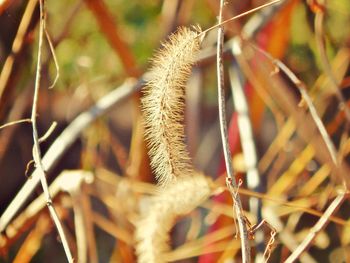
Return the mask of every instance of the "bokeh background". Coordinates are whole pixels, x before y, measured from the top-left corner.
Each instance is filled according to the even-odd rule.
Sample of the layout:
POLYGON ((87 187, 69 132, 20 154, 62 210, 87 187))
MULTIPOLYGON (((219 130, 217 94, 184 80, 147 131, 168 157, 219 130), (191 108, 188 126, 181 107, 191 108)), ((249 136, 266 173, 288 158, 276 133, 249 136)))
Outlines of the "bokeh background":
MULTIPOLYGON (((310 1, 290 0, 277 7, 267 7, 270 13, 264 17, 256 33, 248 40, 242 41, 243 51, 240 61, 233 56, 227 44, 225 54, 225 77, 230 148, 233 154, 234 169, 243 182, 242 188, 252 191, 242 197, 244 207, 248 210, 248 200, 256 191, 261 193, 262 208, 259 215, 249 215, 253 224, 265 218, 278 232, 270 262, 282 262, 290 254, 291 245, 300 243, 348 180, 348 160, 350 148, 348 137, 348 119, 339 102, 339 93, 348 108, 349 88, 350 1, 346 0, 310 1), (248 104, 261 181, 258 189, 248 189, 246 174, 247 170, 243 154, 228 72, 232 65, 238 66, 248 104), (296 85, 264 55, 252 47, 251 42, 285 63, 303 82, 336 149, 340 164, 335 167, 296 85), (317 38, 316 16, 324 13, 321 40, 317 38), (337 83, 338 91, 334 89, 323 55, 328 58, 329 65, 337 83), (264 207, 273 207, 276 222, 267 216, 264 207), (325 49, 319 50, 321 41, 325 49)), ((59 67, 59 77, 55 87, 48 89, 58 73, 46 40, 43 48, 42 77, 38 110, 38 129, 42 136, 55 121, 58 126, 41 145, 43 156, 57 138, 78 115, 86 111, 101 98, 121 85, 127 79, 140 80, 148 68, 152 55, 178 26, 200 26, 203 30, 215 25, 219 7, 219 0, 166 0, 132 1, 116 0, 54 1, 46 0, 45 4, 47 29, 51 37, 59 67)), ((154 177, 150 168, 146 145, 144 141, 140 105, 141 92, 136 87, 134 92, 82 129, 74 142, 48 171, 48 179, 51 183, 67 170, 78 170, 83 178, 77 196, 61 189, 54 200, 67 232, 73 254, 77 255, 75 214, 80 214, 89 219, 85 230, 89 246, 87 262, 136 262, 133 237, 134 225, 144 201, 154 192, 154 177), (84 172, 91 172, 93 180, 89 176, 85 177, 84 172)), ((38 1, 0 1, 0 124, 30 117, 37 60, 39 16, 38 1), (24 34, 19 34, 20 23, 24 23, 22 29, 24 34)), ((223 186, 224 166, 218 120, 215 51, 216 29, 207 33, 187 88, 185 117, 186 143, 196 169, 211 177, 223 186)), ((179 220, 171 232, 174 262, 240 262, 238 249, 230 243, 234 236, 231 203, 228 193, 224 193, 210 200, 197 210, 179 220), (217 233, 216 239, 205 240, 211 233, 217 233), (230 229, 221 235, 217 234, 220 229, 230 229)), ((55 229, 46 210, 44 206, 33 215, 5 230, 1 235, 1 262, 64 262, 65 257, 55 229)), ((4 212, 33 171, 32 158, 32 132, 30 123, 22 123, 0 129, 0 215, 4 212)), ((319 233, 303 262, 346 262, 350 260, 349 248, 350 240, 349 202, 346 198, 329 225, 319 233)), ((228 0, 224 8, 224 19, 229 18, 265 3, 259 0, 245 1, 228 0)), ((225 44, 235 37, 244 37, 242 32, 254 15, 250 15, 225 25, 225 44)), ((43 192, 39 185, 16 214, 15 219, 23 215, 24 209, 43 192)), ((265 229, 267 242, 270 229, 265 229)))

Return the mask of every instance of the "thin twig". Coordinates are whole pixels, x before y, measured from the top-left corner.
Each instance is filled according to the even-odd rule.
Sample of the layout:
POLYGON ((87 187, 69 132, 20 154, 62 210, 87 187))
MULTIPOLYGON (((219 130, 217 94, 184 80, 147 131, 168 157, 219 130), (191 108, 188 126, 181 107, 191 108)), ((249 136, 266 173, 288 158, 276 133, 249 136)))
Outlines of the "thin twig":
POLYGON ((328 150, 333 163, 337 166, 337 152, 335 146, 332 141, 312 101, 312 100, 307 91, 306 85, 281 61, 273 57, 267 52, 263 50, 257 46, 251 43, 252 47, 253 47, 273 62, 278 68, 284 72, 287 76, 295 85, 299 90, 310 112, 311 116, 315 123, 325 143, 328 150))
POLYGON ((60 70, 58 62, 56 56, 54 46, 53 44, 50 36, 44 23, 44 30, 47 41, 49 45, 49 47, 54 63, 56 69, 56 73, 55 78, 53 82, 50 86, 49 89, 53 88, 56 84, 59 78, 60 74, 60 70))
POLYGON ((322 66, 325 73, 328 77, 331 83, 334 92, 339 102, 340 110, 344 111, 347 122, 346 126, 348 130, 349 127, 350 119, 350 110, 346 104, 346 100, 343 95, 339 86, 341 84, 337 80, 331 67, 328 56, 327 57, 324 36, 324 32, 323 27, 325 11, 321 9, 316 12, 314 21, 315 35, 316 45, 319 53, 322 66))
POLYGON ((98 253, 96 245, 96 239, 94 229, 94 225, 93 225, 91 213, 92 213, 92 208, 90 202, 90 197, 86 192, 84 188, 80 193, 81 197, 82 211, 85 219, 85 223, 87 239, 88 248, 89 262, 93 263, 97 263, 98 261, 98 253))
POLYGON ((87 259, 88 253, 88 244, 86 222, 86 218, 84 218, 84 216, 82 204, 82 196, 81 189, 77 187, 77 188, 70 192, 70 194, 72 198, 73 205, 74 219, 74 226, 75 230, 77 247, 78 263, 82 263, 87 262, 88 258, 87 259))
MULTIPOLYGON (((201 37, 207 33, 209 31, 216 28, 222 28, 223 25, 232 21, 243 17, 258 11, 267 7, 278 3, 283 1, 285 0, 275 0, 270 2, 259 6, 255 8, 249 10, 231 18, 224 21, 222 21, 222 17, 218 24, 217 24, 207 29, 202 31, 198 36, 201 37)), ((220 0, 220 4, 221 2, 221 0, 220 0)))
POLYGON ((15 263, 31 262, 33 258, 40 249, 42 245, 44 237, 48 232, 52 230, 52 224, 51 224, 49 216, 46 214, 41 214, 37 220, 36 219, 36 224, 32 230, 29 233, 25 240, 21 242, 21 246, 12 262, 15 263))
POLYGON ((294 262, 300 257, 302 253, 306 251, 311 244, 311 243, 319 232, 326 227, 332 214, 339 208, 341 204, 344 200, 346 196, 346 194, 345 193, 341 193, 336 197, 318 221, 310 230, 308 234, 303 240, 300 244, 287 259, 285 262, 290 263, 294 262))
MULTIPOLYGON (((258 230, 262 228, 263 226, 267 226, 270 230, 270 238, 265 248, 264 253, 262 256, 262 258, 264 261, 264 263, 267 263, 271 255, 272 249, 272 247, 275 241, 275 236, 277 232, 275 228, 264 219, 260 223, 253 226, 248 230, 250 234, 250 235, 254 236, 258 230)), ((258 259, 261 260, 261 258, 258 259)))
MULTIPOLYGON (((265 206, 263 211, 264 217, 267 220, 272 223, 278 234, 278 238, 280 242, 284 245, 284 247, 291 251, 293 251, 297 248, 298 244, 295 236, 288 227, 286 227, 285 223, 277 216, 274 208, 270 206, 265 206)), ((307 252, 305 252, 305 253, 301 255, 299 259, 301 263, 317 263, 317 261, 307 252)))
POLYGON ((131 77, 135 77, 140 75, 138 71, 135 57, 132 52, 130 48, 126 42, 120 34, 116 22, 105 3, 105 1, 85 0, 85 3, 91 11, 98 23, 102 32, 105 36, 111 46, 119 57, 126 73, 131 77))
MULTIPOLYGON (((250 251, 250 245, 249 243, 246 222, 244 218, 242 206, 239 194, 236 194, 238 188, 235 179, 233 171, 232 162, 232 158, 229 147, 228 142, 227 126, 226 121, 225 102, 224 79, 223 56, 223 49, 224 31, 221 25, 218 30, 217 43, 217 70, 218 92, 218 99, 219 115, 221 136, 226 167, 227 173, 227 182, 233 201, 234 211, 237 218, 241 241, 242 259, 243 263, 250 262, 251 258, 250 251)), ((218 23, 221 24, 222 20, 222 13, 224 2, 224 0, 220 0, 220 8, 219 12, 218 23)))
POLYGON ((11 89, 15 86, 12 81, 15 80, 15 75, 18 70, 18 66, 21 65, 19 59, 23 53, 24 47, 29 45, 26 45, 26 37, 29 31, 33 29, 31 21, 37 21, 34 15, 35 9, 37 5, 37 0, 29 0, 22 17, 15 37, 13 41, 11 51, 3 65, 0 75, 0 118, 4 113, 4 108, 8 102, 9 94, 11 93, 11 89), (17 67, 14 66, 17 65, 17 67))
POLYGON ((31 119, 27 118, 25 119, 18 120, 10 122, 9 122, 5 124, 0 126, 0 130, 7 127, 18 124, 23 123, 31 123, 31 119))
POLYGON ((57 126, 57 122, 54 121, 49 128, 45 134, 39 138, 39 144, 40 144, 48 139, 49 137, 53 132, 57 126))
POLYGON ((38 52, 36 74, 33 100, 32 109, 31 119, 33 134, 34 145, 33 148, 33 158, 40 175, 39 175, 47 206, 49 210, 51 216, 55 224, 63 246, 65 251, 68 262, 73 262, 73 258, 61 223, 52 202, 51 196, 49 192, 48 185, 46 177, 45 169, 42 162, 39 139, 37 128, 37 124, 36 120, 37 114, 37 108, 39 96, 40 81, 41 73, 41 56, 43 40, 43 34, 45 26, 45 17, 44 6, 45 0, 40 0, 40 14, 39 35, 38 52))

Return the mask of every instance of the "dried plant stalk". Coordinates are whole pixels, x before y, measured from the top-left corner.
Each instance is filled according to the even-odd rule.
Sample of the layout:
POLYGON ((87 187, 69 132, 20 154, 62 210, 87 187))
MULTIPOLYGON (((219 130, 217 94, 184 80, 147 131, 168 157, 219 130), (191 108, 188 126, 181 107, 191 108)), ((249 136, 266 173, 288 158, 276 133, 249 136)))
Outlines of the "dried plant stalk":
MULTIPOLYGON (((221 137, 225 162, 227 175, 226 176, 226 183, 231 195, 233 202, 233 210, 235 215, 237 219, 239 232, 241 240, 242 262, 247 263, 251 261, 250 246, 248 238, 248 234, 246 222, 242 207, 241 201, 240 197, 238 193, 238 186, 235 181, 235 178, 232 163, 232 155, 229 148, 226 118, 225 100, 224 79, 223 54, 224 30, 222 26, 218 28, 217 43, 217 75, 218 97, 219 118, 220 126, 221 137)), ((218 24, 222 24, 222 13, 224 4, 224 0, 220 0, 220 7, 218 20, 218 24)))
POLYGON ((53 205, 52 199, 48 188, 48 184, 46 178, 46 174, 45 169, 43 165, 39 143, 39 138, 37 128, 37 124, 36 120, 37 114, 37 109, 39 94, 41 71, 41 53, 42 49, 43 35, 45 27, 45 17, 44 6, 45 0, 40 0, 40 15, 39 34, 38 53, 36 73, 34 92, 32 107, 31 121, 33 134, 33 139, 34 143, 33 148, 33 157, 35 164, 38 169, 40 173, 40 180, 45 197, 48 209, 56 227, 62 243, 68 262, 73 262, 73 257, 61 222, 53 205))
POLYGON ((301 254, 305 252, 311 244, 312 242, 320 231, 325 228, 329 221, 329 219, 336 210, 339 209, 346 197, 346 193, 339 193, 339 195, 334 199, 330 205, 326 210, 322 216, 317 222, 310 230, 308 234, 300 244, 287 259, 285 262, 290 263, 295 262, 301 255, 301 254))
POLYGON ((167 262, 166 254, 169 250, 168 242, 170 238, 168 233, 171 229, 175 220, 178 215, 183 215, 188 213, 208 198, 211 192, 210 180, 202 175, 195 175, 191 177, 182 178, 163 188, 161 192, 152 198, 152 203, 142 219, 137 222, 136 229, 136 241, 137 239, 136 251, 138 255, 138 263, 158 263, 167 262))
POLYGON ((151 157, 151 165, 155 173, 160 185, 165 186, 175 178, 188 176, 193 173, 189 155, 184 142, 184 127, 182 123, 183 119, 185 86, 194 63, 196 54, 200 46, 200 40, 198 37, 198 33, 187 28, 180 28, 176 33, 170 36, 169 41, 163 44, 163 48, 158 53, 153 60, 153 65, 149 74, 149 80, 146 86, 143 90, 144 96, 142 103, 145 121, 145 132, 149 147, 149 153, 151 157))

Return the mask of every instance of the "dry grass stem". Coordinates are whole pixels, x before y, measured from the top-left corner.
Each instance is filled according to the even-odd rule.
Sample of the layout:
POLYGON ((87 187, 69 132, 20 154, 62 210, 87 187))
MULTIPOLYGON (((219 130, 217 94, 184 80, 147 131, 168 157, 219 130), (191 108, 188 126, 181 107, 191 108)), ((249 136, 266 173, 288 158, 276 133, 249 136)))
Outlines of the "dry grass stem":
POLYGON ((57 122, 53 122, 49 128, 43 136, 39 138, 38 143, 39 141, 39 144, 47 140, 49 137, 53 132, 57 126, 57 122))
MULTIPOLYGON (((225 162, 226 166, 227 178, 226 182, 229 188, 233 202, 234 212, 236 216, 238 224, 239 232, 241 241, 242 259, 243 263, 251 262, 250 247, 246 223, 244 218, 242 206, 240 198, 238 192, 237 193, 238 188, 236 183, 232 165, 232 156, 229 148, 228 139, 226 119, 225 100, 224 74, 223 59, 223 52, 224 30, 221 25, 218 30, 217 41, 217 74, 218 96, 219 119, 220 121, 220 130, 225 162)), ((221 0, 218 20, 218 24, 221 24, 222 20, 222 13, 224 4, 224 0, 221 0)))
POLYGON ((287 263, 291 263, 296 261, 300 256, 303 252, 305 252, 318 233, 323 229, 325 228, 329 221, 330 216, 337 210, 345 199, 346 198, 346 194, 345 193, 341 193, 335 198, 326 210, 318 221, 310 230, 308 235, 304 238, 302 242, 293 252, 287 259, 285 262, 287 263))
MULTIPOLYGON (((285 0, 275 0, 270 2, 259 6, 255 8, 253 8, 248 11, 242 13, 238 15, 224 21, 220 20, 217 25, 215 25, 207 29, 202 31, 201 34, 206 34, 207 32, 216 28, 219 28, 223 26, 223 25, 248 15, 256 12, 267 7, 271 6, 284 1, 285 0)), ((220 1, 220 6, 221 4, 221 0, 220 1)), ((260 23, 262 22, 260 21, 259 21, 260 23)))
POLYGON ((8 83, 15 65, 15 56, 19 54, 25 42, 26 31, 28 30, 33 15, 37 4, 37 0, 30 0, 27 5, 21 21, 19 25, 17 33, 15 38, 13 42, 12 49, 10 54, 7 58, 2 68, 0 76, 0 102, 3 103, 6 97, 5 95, 8 83))
POLYGON ((50 218, 45 214, 41 214, 43 215, 40 215, 34 228, 28 235, 22 244, 12 263, 21 263, 32 262, 33 258, 38 251, 40 250, 44 236, 51 230, 50 218))
POLYGON ((23 119, 15 121, 9 122, 1 126, 0 125, 0 130, 5 128, 11 126, 18 124, 25 123, 31 123, 31 119, 30 119, 26 118, 28 119, 23 119))
POLYGON ((324 15, 325 10, 319 9, 321 10, 316 11, 314 23, 316 45, 319 53, 322 66, 325 73, 328 77, 332 85, 332 89, 336 96, 339 101, 339 109, 344 111, 347 122, 346 128, 348 129, 350 121, 350 110, 343 95, 339 86, 340 84, 337 80, 330 64, 329 59, 327 55, 326 50, 324 35, 324 19, 325 13, 324 15))
MULTIPOLYGON (((251 235, 253 239, 254 237, 254 236, 258 230, 264 226, 267 226, 270 230, 270 238, 267 244, 263 254, 262 257, 263 258, 265 263, 267 263, 271 255, 272 251, 272 247, 275 241, 275 237, 277 232, 275 228, 271 225, 264 219, 260 223, 250 227, 248 231, 250 236, 251 235)), ((260 259, 259 255, 256 256, 260 259)))
POLYGON ((60 70, 55 51, 55 49, 50 36, 44 22, 44 30, 47 41, 48 42, 50 51, 53 59, 56 71, 56 73, 55 78, 53 82, 49 87, 49 89, 53 88, 56 84, 59 78, 60 74, 60 70))
POLYGON ((135 77, 139 75, 137 71, 136 66, 135 58, 133 54, 127 44, 121 36, 117 26, 114 19, 105 2, 104 1, 86 0, 84 1, 87 6, 92 12, 99 25, 101 30, 104 34, 109 42, 111 46, 119 57, 124 68, 126 73, 131 77, 135 77))
POLYGON ((42 50, 43 34, 45 26, 45 15, 44 6, 45 0, 40 0, 40 14, 39 35, 38 52, 36 74, 33 100, 32 109, 31 119, 33 134, 34 145, 33 148, 33 158, 36 166, 39 172, 39 176, 42 187, 45 197, 47 206, 58 231, 68 262, 73 262, 73 257, 69 247, 68 242, 65 235, 63 227, 60 221, 52 202, 51 196, 49 192, 48 184, 46 178, 46 174, 45 169, 43 165, 41 155, 39 138, 37 128, 37 124, 36 120, 37 114, 37 106, 39 97, 39 93, 41 74, 41 54, 42 50))
POLYGON ((281 61, 273 57, 268 53, 255 45, 251 44, 254 48, 260 52, 273 62, 279 69, 283 71, 299 90, 301 94, 303 99, 306 103, 312 117, 323 139, 328 150, 332 160, 337 167, 337 163, 338 165, 337 158, 337 151, 334 144, 331 139, 314 105, 311 98, 308 93, 306 86, 287 66, 281 61))

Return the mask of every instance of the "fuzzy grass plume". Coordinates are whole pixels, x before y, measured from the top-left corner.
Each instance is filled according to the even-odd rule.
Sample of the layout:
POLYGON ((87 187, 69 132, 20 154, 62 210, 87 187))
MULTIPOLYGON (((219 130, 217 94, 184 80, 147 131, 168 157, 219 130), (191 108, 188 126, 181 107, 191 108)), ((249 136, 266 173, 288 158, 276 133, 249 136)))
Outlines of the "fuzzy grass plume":
POLYGON ((137 243, 136 248, 139 263, 160 263, 167 262, 165 257, 167 252, 169 251, 169 232, 173 226, 174 223, 177 216, 184 215, 188 213, 199 205, 209 197, 211 193, 211 180, 205 177, 206 176, 196 174, 191 177, 181 178, 168 186, 163 188, 159 194, 153 197, 152 202, 150 206, 142 219, 137 222, 136 227, 136 239, 137 243))
POLYGON ((193 173, 189 154, 184 143, 184 132, 183 119, 185 92, 185 86, 194 63, 196 54, 200 46, 200 41, 198 33, 187 28, 179 28, 177 32, 170 36, 168 41, 163 46, 153 60, 148 82, 143 90, 144 96, 142 100, 142 104, 144 115, 146 133, 149 149, 149 154, 151 158, 151 164, 160 185, 165 186, 174 179, 180 177, 185 177, 193 173))

